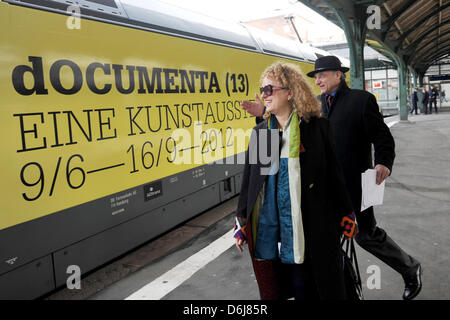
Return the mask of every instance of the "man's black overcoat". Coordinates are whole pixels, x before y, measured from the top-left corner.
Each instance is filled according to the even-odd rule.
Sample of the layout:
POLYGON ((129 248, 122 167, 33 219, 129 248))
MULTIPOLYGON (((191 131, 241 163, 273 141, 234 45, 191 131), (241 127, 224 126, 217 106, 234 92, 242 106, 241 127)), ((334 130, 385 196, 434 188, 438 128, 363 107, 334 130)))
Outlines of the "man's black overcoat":
POLYGON ((392 170, 395 154, 395 145, 394 140, 389 129, 385 123, 378 107, 375 96, 367 91, 352 89, 348 88, 346 83, 342 81, 332 101, 330 108, 327 108, 326 95, 321 95, 322 108, 323 116, 328 119, 331 125, 335 143, 337 157, 342 167, 347 187, 351 197, 355 213, 359 214, 361 207, 361 173, 365 172, 368 168, 373 168, 371 146, 373 142, 374 148, 374 159, 375 165, 381 164, 392 170))

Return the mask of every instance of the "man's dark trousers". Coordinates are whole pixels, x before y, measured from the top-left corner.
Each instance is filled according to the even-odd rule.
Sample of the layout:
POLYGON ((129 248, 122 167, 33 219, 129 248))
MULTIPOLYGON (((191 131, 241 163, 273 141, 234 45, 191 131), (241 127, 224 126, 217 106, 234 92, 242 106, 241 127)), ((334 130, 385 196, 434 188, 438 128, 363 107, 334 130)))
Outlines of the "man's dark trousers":
POLYGON ((431 113, 432 115, 432 106, 434 102, 435 109, 435 113, 438 113, 437 104, 437 100, 435 99, 431 99, 429 102, 430 115, 431 113))
POLYGON ((419 265, 419 262, 401 249, 387 234, 382 228, 378 227, 374 215, 373 206, 364 211, 356 214, 359 228, 359 232, 355 239, 358 244, 364 249, 375 256, 379 259, 404 276, 412 276, 419 265))

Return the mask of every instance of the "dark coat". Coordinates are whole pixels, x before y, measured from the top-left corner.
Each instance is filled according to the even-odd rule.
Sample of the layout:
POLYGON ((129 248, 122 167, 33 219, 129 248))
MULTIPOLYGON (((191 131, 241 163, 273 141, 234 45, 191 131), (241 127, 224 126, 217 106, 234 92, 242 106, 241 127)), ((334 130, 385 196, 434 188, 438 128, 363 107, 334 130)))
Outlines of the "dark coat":
POLYGON ((425 91, 423 94, 422 102, 425 108, 426 107, 427 107, 429 99, 429 95, 428 91, 425 91))
POLYGON ((432 102, 436 101, 436 100, 438 96, 438 90, 435 88, 431 89, 430 88, 429 94, 429 98, 432 102))
POLYGON ((379 109, 375 96, 368 92, 362 90, 350 89, 343 80, 331 102, 331 107, 327 111, 326 95, 321 95, 322 108, 323 116, 329 120, 332 128, 335 144, 337 157, 342 167, 347 187, 350 194, 355 212, 358 216, 361 208, 361 173, 365 172, 368 168, 373 168, 371 146, 374 145, 374 155, 375 165, 381 164, 392 170, 395 154, 395 143, 391 133, 384 121, 379 109))
POLYGON ((412 105, 413 107, 417 107, 418 98, 417 93, 418 92, 413 92, 411 95, 411 99, 412 105))
MULTIPOLYGON (((314 278, 321 299, 345 299, 345 291, 342 270, 339 239, 342 232, 339 225, 342 218, 352 212, 351 201, 345 188, 342 173, 337 161, 335 154, 328 121, 322 118, 311 118, 309 122, 300 121, 300 134, 303 153, 300 153, 301 181, 301 204, 305 241, 305 259, 311 266, 314 274, 314 278)), ((271 167, 260 162, 259 155, 256 164, 249 164, 249 154, 247 150, 241 190, 237 212, 237 216, 247 218, 248 224, 247 230, 250 252, 253 258, 250 227, 251 215, 257 196, 268 176, 262 175, 260 169, 271 167)), ((277 280, 279 261, 265 261, 267 267, 260 268, 261 264, 252 259, 257 280, 262 298, 285 298, 290 296, 286 285, 277 280)), ((260 132, 267 130, 267 120, 258 124, 249 145, 260 144, 260 132)), ((271 140, 268 134, 267 147, 270 151, 271 140)))

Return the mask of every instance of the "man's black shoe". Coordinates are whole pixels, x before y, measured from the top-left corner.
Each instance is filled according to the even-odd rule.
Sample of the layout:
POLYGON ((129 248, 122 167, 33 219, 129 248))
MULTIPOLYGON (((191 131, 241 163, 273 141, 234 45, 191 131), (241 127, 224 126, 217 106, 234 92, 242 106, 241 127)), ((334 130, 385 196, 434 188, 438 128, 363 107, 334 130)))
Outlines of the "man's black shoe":
POLYGON ((410 276, 405 278, 405 290, 403 295, 403 299, 406 300, 411 300, 415 298, 420 292, 422 287, 421 275, 422 271, 421 272, 421 267, 419 264, 419 266, 415 274, 416 275, 410 276))

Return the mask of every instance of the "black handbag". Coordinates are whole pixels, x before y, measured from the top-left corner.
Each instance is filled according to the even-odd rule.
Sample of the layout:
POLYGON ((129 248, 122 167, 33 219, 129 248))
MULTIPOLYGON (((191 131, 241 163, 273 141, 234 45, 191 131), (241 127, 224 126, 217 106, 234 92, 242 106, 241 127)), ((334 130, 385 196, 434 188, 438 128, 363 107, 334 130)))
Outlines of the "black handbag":
POLYGON ((344 279, 347 296, 347 300, 362 300, 364 299, 363 295, 361 278, 358 266, 353 237, 348 241, 344 236, 341 242, 341 250, 343 262, 344 279))

